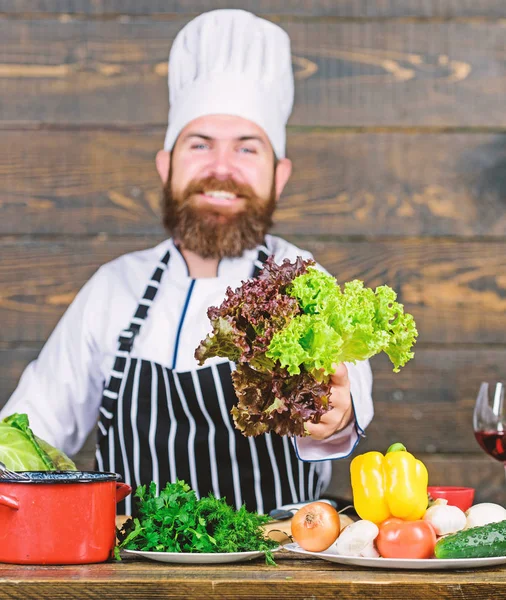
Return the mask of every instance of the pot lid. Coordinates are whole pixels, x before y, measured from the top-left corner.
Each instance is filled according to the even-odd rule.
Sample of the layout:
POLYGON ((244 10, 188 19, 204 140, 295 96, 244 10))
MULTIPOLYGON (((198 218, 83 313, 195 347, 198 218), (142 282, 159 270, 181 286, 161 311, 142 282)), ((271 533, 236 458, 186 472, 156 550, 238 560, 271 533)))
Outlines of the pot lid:
POLYGON ((19 472, 28 477, 28 479, 20 479, 5 477, 0 478, 0 486, 3 482, 24 484, 37 483, 87 483, 113 481, 118 481, 122 478, 118 473, 91 471, 27 471, 19 472))

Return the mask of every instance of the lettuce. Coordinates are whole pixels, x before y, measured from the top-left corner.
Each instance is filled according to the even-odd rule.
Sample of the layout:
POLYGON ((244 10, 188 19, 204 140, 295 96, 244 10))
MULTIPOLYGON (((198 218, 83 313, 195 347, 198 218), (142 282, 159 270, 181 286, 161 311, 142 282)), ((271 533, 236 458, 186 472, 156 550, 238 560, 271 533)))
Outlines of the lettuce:
POLYGON ((213 333, 204 339, 194 353, 196 358, 202 365, 207 358, 217 356, 225 357, 234 362, 248 362, 261 371, 270 371, 275 364, 265 356, 271 340, 275 332, 284 328, 294 316, 301 312, 297 299, 287 295, 285 291, 295 278, 306 271, 306 265, 301 258, 293 264, 286 260, 281 267, 272 262, 268 262, 258 277, 247 281, 234 291, 228 287, 225 299, 219 308, 213 307, 209 308, 207 313, 213 328, 213 333))
POLYGON ((257 279, 245 281, 235 292, 229 288, 222 306, 209 308, 208 315, 213 329, 194 352, 201 366, 209 358, 223 356, 238 364, 232 376, 238 402, 232 411, 235 426, 247 436, 273 431, 281 435, 306 435, 305 422, 318 423, 322 415, 329 409, 330 377, 336 363, 365 360, 383 351, 388 355, 396 372, 413 357, 412 347, 418 335, 413 317, 403 311, 403 305, 396 301, 396 292, 386 285, 371 290, 358 280, 345 283, 342 291, 334 277, 316 269, 314 261, 303 261, 300 257, 293 263, 287 260, 278 266, 271 256, 257 279))
POLYGON ((16 413, 0 421, 0 461, 4 463, 6 467, 14 471, 56 471, 77 470, 75 464, 61 451, 34 435, 29 426, 28 415, 16 413))
POLYGON ((236 370, 231 374, 238 401, 231 411, 235 426, 246 436, 253 436, 273 431, 281 435, 292 435, 303 436, 307 435, 304 425, 308 421, 318 423, 322 415, 329 409, 328 400, 330 389, 328 382, 319 381, 306 371, 291 377, 286 370, 278 367, 269 372, 261 372, 244 363, 238 365, 236 370))
POLYGON ((302 368, 312 374, 321 369, 326 376, 332 373, 334 363, 365 360, 383 351, 388 355, 394 366, 394 372, 398 372, 415 354, 410 350, 415 341, 417 332, 412 315, 403 313, 403 305, 396 302, 396 293, 389 286, 380 286, 374 290, 364 287, 363 282, 356 280, 346 283, 342 292, 334 278, 314 268, 309 268, 307 273, 296 278, 286 293, 297 299, 302 310, 302 314, 294 317, 288 325, 273 336, 266 356, 286 368, 291 375, 299 374, 302 368))

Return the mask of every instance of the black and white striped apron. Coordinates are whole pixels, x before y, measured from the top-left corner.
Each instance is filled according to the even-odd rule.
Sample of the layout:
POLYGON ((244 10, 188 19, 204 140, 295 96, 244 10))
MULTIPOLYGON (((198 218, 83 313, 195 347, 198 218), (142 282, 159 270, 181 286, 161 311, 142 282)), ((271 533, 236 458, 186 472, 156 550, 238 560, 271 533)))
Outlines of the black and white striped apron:
MULTIPOLYGON (((273 434, 245 438, 234 426, 230 411, 237 400, 230 377, 234 365, 228 361, 184 372, 147 360, 131 357, 132 346, 154 300, 170 258, 168 251, 156 268, 128 328, 121 332, 112 371, 102 398, 96 454, 96 469, 120 473, 124 481, 134 487, 155 481, 160 491, 168 481, 185 480, 201 498, 211 492, 238 508, 244 503, 249 510, 265 513, 282 504, 316 499, 327 482, 322 462, 311 463, 299 460, 290 439, 273 434)), ((261 247, 252 277, 257 276, 268 255, 266 247, 261 247)), ((129 496, 123 505, 118 506, 118 514, 135 514, 135 504, 129 496)))

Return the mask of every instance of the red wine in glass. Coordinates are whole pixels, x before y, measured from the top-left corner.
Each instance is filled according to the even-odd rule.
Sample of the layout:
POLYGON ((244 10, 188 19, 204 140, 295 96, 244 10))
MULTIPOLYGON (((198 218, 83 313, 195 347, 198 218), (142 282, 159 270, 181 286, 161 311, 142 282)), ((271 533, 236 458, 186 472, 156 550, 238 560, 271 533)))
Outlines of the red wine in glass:
POLYGON ((493 391, 493 396, 488 382, 482 382, 476 401, 473 416, 473 428, 476 439, 483 450, 496 460, 503 462, 506 471, 506 409, 504 405, 504 388, 502 382, 497 382, 493 391))
POLYGON ((475 437, 482 449, 498 461, 506 462, 506 432, 490 431, 475 431, 475 437))

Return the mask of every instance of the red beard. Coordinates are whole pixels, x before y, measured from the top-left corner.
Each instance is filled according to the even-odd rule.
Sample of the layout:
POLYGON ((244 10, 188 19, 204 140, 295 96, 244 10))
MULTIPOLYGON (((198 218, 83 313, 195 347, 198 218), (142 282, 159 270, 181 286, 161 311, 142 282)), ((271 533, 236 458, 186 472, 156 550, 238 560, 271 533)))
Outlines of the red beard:
POLYGON ((276 202, 274 177, 269 197, 265 198, 258 197, 249 185, 237 183, 231 179, 221 180, 211 176, 204 179, 191 181, 185 190, 180 194, 173 194, 170 174, 163 191, 162 214, 164 227, 184 248, 194 252, 204 258, 240 257, 245 250, 253 248, 262 243, 266 233, 272 225, 272 217, 276 202), (244 210, 238 211, 225 207, 213 206, 204 207, 195 205, 196 195, 218 190, 234 193, 244 205, 244 210))

